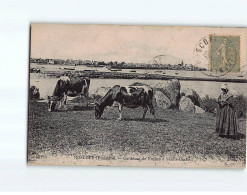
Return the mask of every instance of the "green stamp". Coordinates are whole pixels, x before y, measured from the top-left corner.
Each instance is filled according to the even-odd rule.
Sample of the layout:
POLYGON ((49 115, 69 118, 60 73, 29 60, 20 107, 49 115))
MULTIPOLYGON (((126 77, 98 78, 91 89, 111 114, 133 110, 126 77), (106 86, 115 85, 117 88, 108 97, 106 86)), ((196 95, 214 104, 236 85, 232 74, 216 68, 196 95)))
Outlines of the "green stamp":
POLYGON ((220 73, 235 72, 239 72, 240 70, 240 36, 228 36, 210 35, 209 37, 210 43, 210 47, 209 45, 210 50, 209 67, 209 68, 211 72, 220 73))

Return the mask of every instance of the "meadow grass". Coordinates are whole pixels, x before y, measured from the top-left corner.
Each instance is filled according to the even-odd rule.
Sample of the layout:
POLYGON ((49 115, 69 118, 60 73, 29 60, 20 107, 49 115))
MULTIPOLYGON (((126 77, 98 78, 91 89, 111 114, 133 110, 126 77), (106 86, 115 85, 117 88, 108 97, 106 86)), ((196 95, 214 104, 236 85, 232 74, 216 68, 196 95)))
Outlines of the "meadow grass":
POLYGON ((48 112, 47 108, 47 104, 43 102, 29 101, 28 151, 28 162, 34 162, 40 158, 40 154, 48 153, 54 157, 61 155, 70 157, 82 154, 87 154, 92 151, 105 152, 118 152, 118 154, 125 155, 129 154, 159 156, 164 157, 168 160, 173 161, 179 161, 184 158, 192 162, 213 160, 216 161, 240 161, 245 163, 246 145, 246 122, 245 118, 238 118, 239 128, 238 139, 234 140, 219 137, 215 132, 215 114, 211 113, 198 114, 190 113, 186 113, 176 110, 163 110, 156 107, 156 117, 154 120, 148 112, 145 120, 141 120, 143 108, 133 109, 124 108, 123 113, 124 120, 118 121, 118 113, 117 108, 113 107, 106 109, 100 120, 94 120, 94 110, 53 112, 48 112))

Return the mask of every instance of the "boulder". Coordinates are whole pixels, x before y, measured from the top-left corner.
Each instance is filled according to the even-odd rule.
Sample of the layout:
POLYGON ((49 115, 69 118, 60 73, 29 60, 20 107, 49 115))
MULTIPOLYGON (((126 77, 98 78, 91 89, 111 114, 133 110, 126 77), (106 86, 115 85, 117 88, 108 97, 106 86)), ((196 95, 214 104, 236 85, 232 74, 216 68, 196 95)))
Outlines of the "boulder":
POLYGON ((39 88, 38 88, 35 86, 30 86, 29 91, 29 98, 32 99, 36 99, 36 100, 40 99, 40 95, 39 88))
POLYGON ((75 106, 87 107, 89 103, 88 102, 87 98, 86 98, 83 96, 79 97, 81 96, 78 96, 76 97, 69 100, 68 98, 67 103, 67 104, 71 104, 75 106))
POLYGON ((189 88, 184 88, 186 89, 182 89, 180 93, 180 97, 184 97, 183 96, 190 98, 191 100, 194 104, 195 105, 199 107, 201 107, 202 103, 202 101, 198 93, 193 89, 189 88))
POLYGON ((95 90, 91 92, 90 97, 93 98, 101 98, 105 96, 107 92, 112 88, 110 87, 101 87, 99 88, 98 88, 95 90))
POLYGON ((173 108, 177 109, 179 108, 180 90, 181 86, 179 81, 177 79, 173 79, 166 82, 162 82, 155 84, 149 85, 154 89, 154 93, 156 93, 158 91, 162 92, 165 96, 166 97, 170 100, 171 103, 169 107, 170 108, 175 109, 173 108))
MULTIPOLYGON (((100 87, 96 89, 90 93, 90 97, 92 101, 93 100, 95 102, 96 102, 106 95, 107 93, 111 88, 112 87, 100 87)), ((118 103, 114 101, 112 106, 114 107, 118 107, 119 105, 118 103)), ((109 108, 108 106, 105 108, 109 108)))
POLYGON ((154 95, 154 106, 155 106, 165 109, 170 108, 171 104, 171 102, 168 97, 167 97, 160 91, 156 91, 154 95))
POLYGON ((204 112, 206 111, 201 108, 195 105, 195 113, 200 113, 198 114, 206 113, 204 112))
POLYGON ((195 113, 195 106, 193 102, 192 102, 190 98, 184 96, 180 99, 179 104, 179 109, 185 112, 190 112, 195 113))

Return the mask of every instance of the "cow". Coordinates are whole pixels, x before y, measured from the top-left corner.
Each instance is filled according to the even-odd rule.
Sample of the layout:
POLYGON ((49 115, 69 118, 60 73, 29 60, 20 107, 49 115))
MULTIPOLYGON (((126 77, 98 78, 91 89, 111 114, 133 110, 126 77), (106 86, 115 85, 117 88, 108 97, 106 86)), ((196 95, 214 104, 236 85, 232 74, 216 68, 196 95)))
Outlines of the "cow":
POLYGON ((77 77, 70 77, 65 75, 61 77, 60 77, 56 84, 55 88, 53 92, 52 96, 48 96, 48 111, 54 111, 58 101, 60 103, 59 108, 66 105, 67 97, 67 96, 71 97, 82 96, 86 96, 84 97, 88 98, 88 93, 90 84, 90 80, 89 78, 77 77))
POLYGON ((143 120, 149 107, 151 115, 155 116, 155 111, 152 103, 153 97, 153 89, 150 87, 146 85, 136 86, 135 85, 129 86, 124 86, 116 85, 108 91, 104 97, 100 99, 98 103, 95 103, 95 117, 96 119, 100 119, 103 113, 104 109, 108 106, 112 106, 114 102, 118 103, 119 116, 118 120, 122 120, 123 119, 122 115, 122 111, 123 107, 132 108, 137 108, 141 106, 144 108, 144 112, 142 118, 143 120))

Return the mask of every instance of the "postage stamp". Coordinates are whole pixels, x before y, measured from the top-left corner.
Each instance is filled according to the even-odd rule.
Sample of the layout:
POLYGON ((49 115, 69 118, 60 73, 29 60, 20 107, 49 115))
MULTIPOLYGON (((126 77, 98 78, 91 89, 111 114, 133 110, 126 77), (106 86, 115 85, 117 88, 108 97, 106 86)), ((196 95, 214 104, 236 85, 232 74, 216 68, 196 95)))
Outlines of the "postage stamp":
POLYGON ((209 40, 210 38, 209 45, 210 56, 209 61, 209 67, 210 71, 217 73, 230 72, 239 72, 240 70, 240 36, 219 35, 209 35, 209 40))

